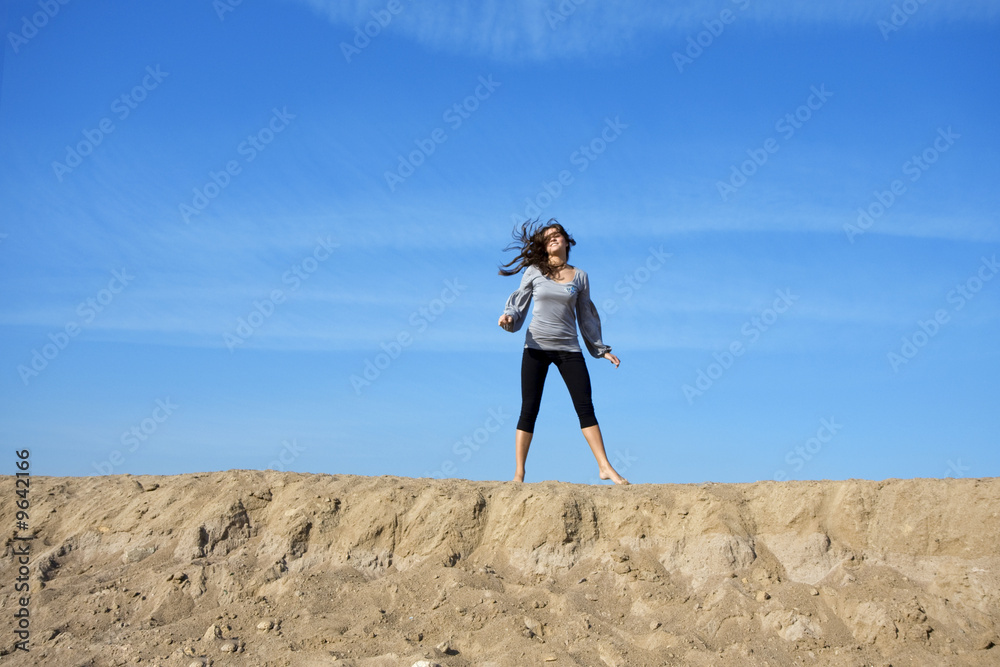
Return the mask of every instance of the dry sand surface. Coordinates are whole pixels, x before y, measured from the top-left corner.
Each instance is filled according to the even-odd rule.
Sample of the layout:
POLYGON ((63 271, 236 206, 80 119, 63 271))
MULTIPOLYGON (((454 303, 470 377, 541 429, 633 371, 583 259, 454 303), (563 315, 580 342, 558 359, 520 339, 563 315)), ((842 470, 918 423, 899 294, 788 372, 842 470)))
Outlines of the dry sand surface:
POLYGON ((0 582, 4 634, 0 662, 5 667, 110 665, 389 666, 660 665, 1000 665, 1000 478, 818 481, 597 486, 556 482, 514 483, 231 470, 168 476, 33 477, 30 497, 30 653, 15 650, 14 616, 20 605, 17 584, 16 536, 12 476, 0 516, 8 530, 0 582))

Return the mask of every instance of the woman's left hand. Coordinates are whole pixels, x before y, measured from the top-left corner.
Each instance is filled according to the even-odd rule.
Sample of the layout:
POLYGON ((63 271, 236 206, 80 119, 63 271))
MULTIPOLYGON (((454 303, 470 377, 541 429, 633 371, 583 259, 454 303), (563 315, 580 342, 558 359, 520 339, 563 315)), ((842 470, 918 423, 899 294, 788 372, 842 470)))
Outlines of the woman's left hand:
POLYGON ((619 358, 610 352, 606 352, 602 357, 611 361, 615 366, 616 369, 619 366, 620 362, 619 358))

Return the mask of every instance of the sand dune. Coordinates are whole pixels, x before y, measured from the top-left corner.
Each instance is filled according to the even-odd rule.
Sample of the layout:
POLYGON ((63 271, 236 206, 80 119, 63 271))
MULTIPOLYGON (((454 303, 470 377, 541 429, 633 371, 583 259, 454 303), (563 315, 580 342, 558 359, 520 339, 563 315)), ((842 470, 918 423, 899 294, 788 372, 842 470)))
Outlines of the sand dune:
POLYGON ((30 652, 16 651, 13 627, 18 606, 16 549, 29 542, 14 540, 15 502, 4 501, 0 515, 9 532, 0 572, 0 600, 5 628, 0 659, 4 666, 173 665, 405 666, 642 665, 998 665, 1000 652, 1000 478, 596 486, 551 482, 529 484, 234 470, 169 476, 34 477, 31 491, 30 652))

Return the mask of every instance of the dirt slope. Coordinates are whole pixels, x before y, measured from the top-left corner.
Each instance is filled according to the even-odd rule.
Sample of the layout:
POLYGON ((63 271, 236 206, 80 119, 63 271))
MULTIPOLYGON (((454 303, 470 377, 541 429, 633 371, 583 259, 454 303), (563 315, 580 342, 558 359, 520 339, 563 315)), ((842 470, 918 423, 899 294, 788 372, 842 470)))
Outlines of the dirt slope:
POLYGON ((1000 665, 1000 478, 596 486, 551 482, 529 484, 233 470, 170 476, 33 477, 28 532, 16 531, 12 476, 7 476, 8 499, 0 503, 0 519, 8 531, 0 574, 1 662, 4 666, 161 665, 413 666, 634 665, 1000 665), (30 543, 30 653, 15 650, 18 563, 14 551, 30 543), (34 533, 32 541, 12 539, 34 533))

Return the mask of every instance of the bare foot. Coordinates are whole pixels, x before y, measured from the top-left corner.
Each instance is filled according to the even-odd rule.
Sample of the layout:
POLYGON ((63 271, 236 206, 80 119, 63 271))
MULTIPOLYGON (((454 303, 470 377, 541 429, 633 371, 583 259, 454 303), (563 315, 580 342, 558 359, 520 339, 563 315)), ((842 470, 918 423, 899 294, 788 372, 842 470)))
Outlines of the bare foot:
POLYGON ((602 480, 612 479, 617 485, 630 485, 630 482, 625 478, 620 476, 612 467, 606 470, 601 470, 599 475, 602 480))
POLYGON ((511 481, 519 482, 523 482, 524 480, 524 474, 523 472, 521 473, 516 473, 513 480, 511 481))

